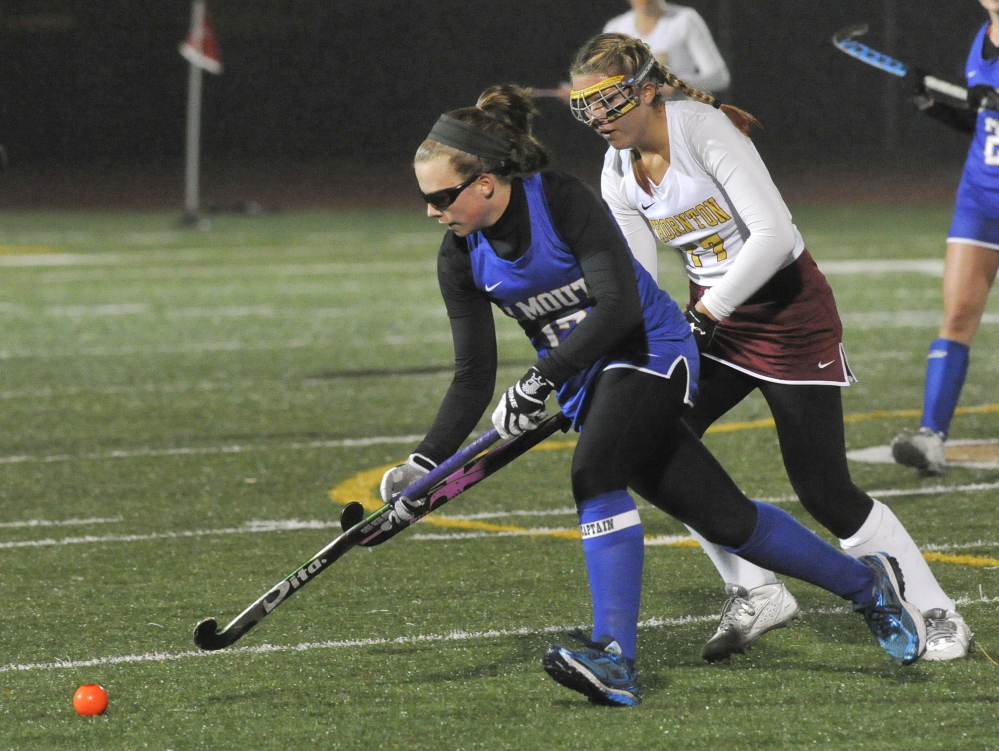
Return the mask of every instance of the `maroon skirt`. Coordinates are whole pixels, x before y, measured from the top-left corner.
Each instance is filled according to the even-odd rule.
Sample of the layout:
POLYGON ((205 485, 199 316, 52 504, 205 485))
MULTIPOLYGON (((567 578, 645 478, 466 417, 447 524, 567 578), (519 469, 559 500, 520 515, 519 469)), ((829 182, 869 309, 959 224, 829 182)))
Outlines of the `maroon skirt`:
MULTIPOLYGON (((732 315, 719 323, 710 346, 704 356, 768 381, 803 384, 848 385, 856 379, 850 369, 842 342, 843 329, 831 288, 806 248, 794 263, 778 272, 756 293, 735 309, 732 315)), ((690 283, 690 307, 710 288, 690 283)))

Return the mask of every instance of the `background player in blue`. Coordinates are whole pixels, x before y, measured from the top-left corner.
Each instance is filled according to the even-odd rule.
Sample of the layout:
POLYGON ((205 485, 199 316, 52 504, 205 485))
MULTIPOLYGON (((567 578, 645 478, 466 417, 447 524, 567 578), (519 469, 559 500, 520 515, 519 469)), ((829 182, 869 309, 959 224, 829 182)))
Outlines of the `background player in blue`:
POLYGON ((438 257, 438 278, 453 333, 456 371, 430 430, 405 464, 384 473, 382 498, 391 503, 396 493, 460 447, 493 399, 497 360, 492 304, 519 321, 539 357, 518 382, 503 392, 491 420, 504 437, 534 428, 545 416, 545 401, 554 392, 581 434, 572 459, 571 481, 578 512, 594 613, 592 639, 579 634, 583 648, 550 647, 543 658, 546 671, 558 682, 604 705, 635 705, 640 700, 634 664, 644 548, 641 520, 629 489, 747 559, 813 583, 851 601, 895 661, 906 665, 923 653, 925 632, 919 611, 902 599, 892 560, 880 553, 858 561, 836 550, 779 509, 747 499, 680 417, 694 396, 699 355, 682 312, 632 256, 624 239, 600 198, 580 180, 558 171, 540 174, 549 157, 531 134, 532 103, 524 90, 505 85, 485 91, 476 105, 443 114, 416 153, 414 167, 429 215, 448 227, 438 257))
POLYGON ((929 347, 922 419, 918 431, 905 430, 892 441, 892 452, 896 462, 915 468, 924 476, 940 476, 946 471, 945 443, 969 365, 970 346, 983 316, 989 292, 999 270, 999 91, 999 0, 979 0, 990 16, 974 39, 966 65, 966 74, 969 91, 967 109, 932 100, 922 85, 923 71, 914 71, 909 78, 914 82, 916 105, 932 117, 973 136, 957 193, 956 205, 947 240, 943 285, 944 319, 937 338, 929 347))

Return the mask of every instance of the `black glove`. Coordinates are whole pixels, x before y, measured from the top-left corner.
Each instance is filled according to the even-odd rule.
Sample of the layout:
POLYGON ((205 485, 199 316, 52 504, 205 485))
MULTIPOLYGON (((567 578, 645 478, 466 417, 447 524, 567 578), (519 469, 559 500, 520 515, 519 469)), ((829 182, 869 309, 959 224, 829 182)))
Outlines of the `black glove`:
POLYGON ((536 367, 531 367, 518 383, 503 393, 492 415, 492 423, 504 440, 535 428, 548 416, 544 406, 545 402, 555 388, 553 384, 543 377, 536 367))
POLYGON ((969 108, 974 111, 978 111, 984 109, 999 111, 999 91, 992 87, 986 84, 979 84, 968 88, 967 100, 969 108))
POLYGON ((904 85, 909 95, 915 97, 920 96, 927 97, 928 93, 924 84, 924 80, 928 74, 926 70, 918 67, 912 67, 908 69, 903 78, 904 85))
POLYGON ((718 323, 712 319, 707 315, 698 311, 692 305, 685 313, 685 317, 689 325, 700 353, 709 347, 714 335, 718 323))
POLYGON ((933 106, 935 100, 925 86, 924 80, 928 73, 923 69, 915 67, 907 70, 903 80, 905 86, 918 110, 925 110, 933 106))

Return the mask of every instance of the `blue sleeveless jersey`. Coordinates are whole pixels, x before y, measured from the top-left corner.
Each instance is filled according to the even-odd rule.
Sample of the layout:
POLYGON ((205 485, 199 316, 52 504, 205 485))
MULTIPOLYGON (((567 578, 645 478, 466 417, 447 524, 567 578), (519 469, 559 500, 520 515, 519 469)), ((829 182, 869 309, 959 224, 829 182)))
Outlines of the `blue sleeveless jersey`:
MULTIPOLYGON (((973 141, 969 149, 957 195, 954 217, 948 235, 948 240, 967 240, 999 250, 999 112, 984 110, 978 113, 973 141)), ((966 75, 968 87, 983 83, 999 89, 999 59, 985 60, 982 55, 982 47, 989 24, 985 23, 975 37, 966 65, 966 75)))
MULTIPOLYGON (((585 317, 594 304, 587 290, 582 271, 572 251, 557 234, 549 213, 540 174, 523 178, 531 224, 531 244, 526 253, 512 262, 500 258, 482 233, 472 233, 467 239, 475 285, 508 316, 517 319, 541 358, 564 340, 585 317)), ((601 371, 613 367, 629 367, 668 377, 679 360, 686 360, 688 372, 687 401, 693 403, 699 370, 697 351, 687 323, 676 303, 655 283, 645 268, 632 258, 644 312, 644 337, 630 338, 626 344, 568 380, 558 391, 558 400, 563 412, 579 426, 577 419, 587 398, 587 390, 601 371)))

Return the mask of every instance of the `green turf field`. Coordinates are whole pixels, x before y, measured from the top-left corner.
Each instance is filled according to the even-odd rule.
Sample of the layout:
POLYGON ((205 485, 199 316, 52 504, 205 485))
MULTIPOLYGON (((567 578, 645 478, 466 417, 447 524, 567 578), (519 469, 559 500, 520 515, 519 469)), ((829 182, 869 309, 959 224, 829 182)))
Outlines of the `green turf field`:
MULTIPOLYGON (((175 214, 5 213, 0 223, 0 749, 553 749, 750 748, 999 749, 999 521, 999 468, 954 467, 944 479, 924 480, 893 464, 851 462, 856 482, 889 504, 930 556, 932 568, 978 635, 979 649, 963 663, 893 666, 844 602, 810 585, 791 583, 806 615, 794 628, 765 636, 750 654, 721 667, 700 661, 700 644, 713 633, 724 595, 714 569, 678 523, 643 505, 648 546, 639 645, 644 702, 632 711, 597 707, 551 681, 540 668, 543 651, 564 629, 589 623, 589 598, 567 476, 572 437, 557 437, 445 507, 442 520, 429 519, 382 547, 351 552, 227 651, 206 655, 193 648, 191 629, 206 615, 226 623, 335 536, 342 501, 374 502, 382 468, 404 458, 429 424, 449 379, 451 344, 433 268, 440 230, 417 211, 217 216, 208 231, 180 230, 175 214), (94 681, 108 688, 111 705, 102 717, 80 718, 71 705, 76 686, 94 681)), ((950 207, 802 207, 794 217, 837 293, 852 366, 862 381, 845 392, 848 449, 878 447, 918 420, 926 349, 940 321, 940 267, 950 207)), ((705 439, 748 494, 777 501, 818 532, 792 499, 763 401, 751 398, 705 439)), ((999 438, 999 297, 993 294, 951 438, 999 438)), ((519 378, 533 353, 514 324, 500 320, 501 387, 519 378)), ((678 263, 664 252, 661 284, 678 296, 686 287, 678 263)))

